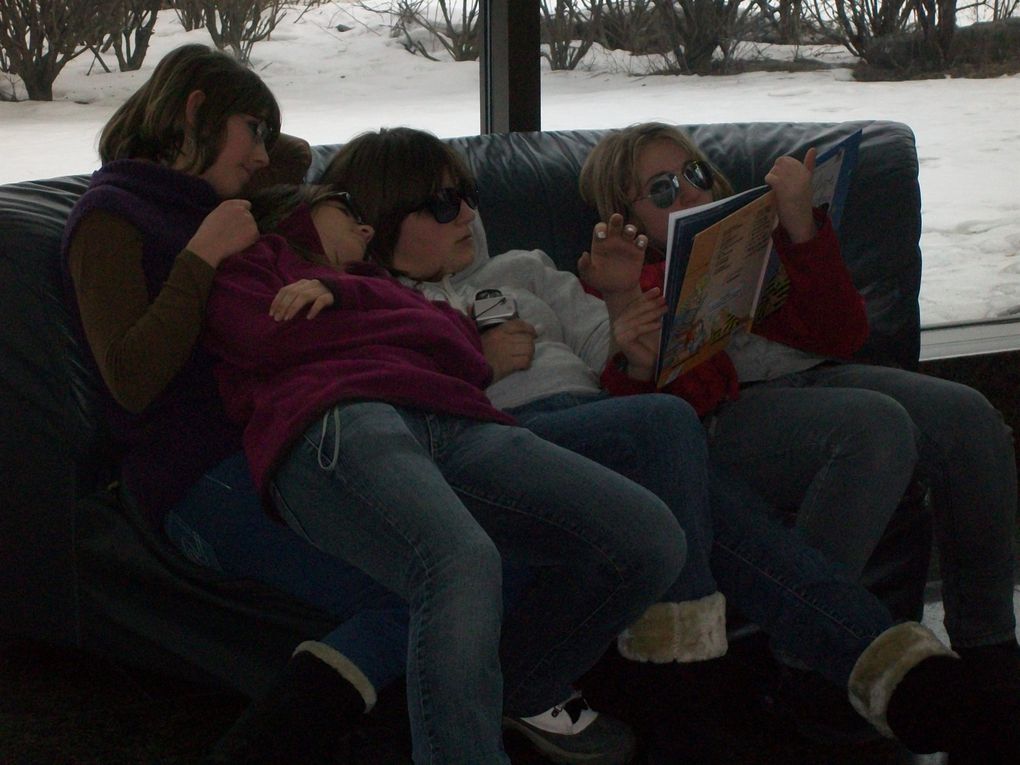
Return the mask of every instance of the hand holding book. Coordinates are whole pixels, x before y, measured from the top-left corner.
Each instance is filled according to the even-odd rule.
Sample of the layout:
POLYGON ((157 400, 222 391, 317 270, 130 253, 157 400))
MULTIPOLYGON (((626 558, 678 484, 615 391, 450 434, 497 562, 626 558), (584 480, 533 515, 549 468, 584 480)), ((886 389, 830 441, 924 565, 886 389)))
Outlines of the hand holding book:
POLYGON ((808 149, 803 162, 789 156, 779 157, 765 178, 766 183, 775 193, 775 202, 780 226, 785 229, 792 242, 801 243, 809 240, 816 234, 816 226, 812 212, 813 188, 812 180, 816 162, 817 152, 814 147, 808 149))
POLYGON ((612 321, 612 330, 614 343, 626 359, 628 376, 636 380, 649 381, 653 379, 659 347, 659 341, 662 325, 662 318, 666 310, 666 303, 659 288, 651 288, 630 302, 612 321))

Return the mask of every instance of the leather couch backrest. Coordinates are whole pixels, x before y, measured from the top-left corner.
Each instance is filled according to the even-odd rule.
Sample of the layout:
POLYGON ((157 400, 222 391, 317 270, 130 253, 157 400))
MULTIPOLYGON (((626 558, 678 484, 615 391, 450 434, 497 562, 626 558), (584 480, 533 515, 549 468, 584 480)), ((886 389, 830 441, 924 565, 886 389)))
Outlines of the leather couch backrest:
MULTIPOLYGON (((915 368, 919 350, 919 317, 917 299, 920 283, 920 200, 916 149, 912 130, 900 123, 870 121, 837 123, 752 123, 692 125, 685 128, 740 191, 760 184, 776 158, 786 154, 801 156, 812 144, 822 150, 859 128, 863 130, 858 167, 849 191, 840 233, 844 259, 868 304, 871 334, 860 359, 915 368)), ((574 270, 577 257, 588 248, 596 213, 581 201, 577 187, 578 172, 590 150, 606 131, 581 130, 468 136, 448 140, 466 158, 477 179, 481 196, 480 209, 492 254, 516 248, 545 250, 561 269, 574 270)), ((317 181, 340 144, 315 146, 307 181, 317 181)))

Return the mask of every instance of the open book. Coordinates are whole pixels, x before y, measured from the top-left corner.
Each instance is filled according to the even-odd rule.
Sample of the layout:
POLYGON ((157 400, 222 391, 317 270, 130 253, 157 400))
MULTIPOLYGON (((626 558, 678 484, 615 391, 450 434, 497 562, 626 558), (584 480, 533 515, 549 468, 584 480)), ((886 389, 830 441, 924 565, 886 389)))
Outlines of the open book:
MULTIPOLYGON (((779 308, 788 294, 789 282, 771 240, 776 221, 774 194, 765 184, 698 208, 675 212, 670 215, 665 270, 664 296, 668 307, 664 317, 656 379, 659 388, 723 349, 736 329, 750 329, 752 323, 779 308)), ((861 138, 859 130, 817 156, 813 180, 813 206, 826 207, 834 227, 838 228, 861 138)))

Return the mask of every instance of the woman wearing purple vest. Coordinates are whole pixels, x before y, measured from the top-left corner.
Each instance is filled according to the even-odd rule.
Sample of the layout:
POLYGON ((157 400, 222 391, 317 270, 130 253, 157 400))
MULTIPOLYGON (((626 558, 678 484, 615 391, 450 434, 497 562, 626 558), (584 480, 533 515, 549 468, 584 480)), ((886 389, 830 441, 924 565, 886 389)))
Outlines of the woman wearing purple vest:
POLYGON ((406 607, 358 570, 316 550, 263 512, 241 451, 240 427, 226 418, 211 371, 211 359, 197 344, 215 271, 225 258, 254 242, 259 235, 247 201, 237 198, 243 190, 281 180, 301 180, 310 160, 307 143, 279 135, 280 113, 275 98, 258 76, 226 55, 198 44, 172 50, 157 66, 150 79, 117 110, 103 130, 99 148, 103 163, 69 217, 63 243, 68 292, 104 387, 106 420, 119 446, 122 492, 191 559, 232 576, 259 579, 331 614, 339 626, 327 636, 300 644, 278 679, 218 745, 216 762, 330 762, 330 741, 374 703, 377 689, 404 673, 406 645, 384 639, 390 622, 406 620, 406 607))

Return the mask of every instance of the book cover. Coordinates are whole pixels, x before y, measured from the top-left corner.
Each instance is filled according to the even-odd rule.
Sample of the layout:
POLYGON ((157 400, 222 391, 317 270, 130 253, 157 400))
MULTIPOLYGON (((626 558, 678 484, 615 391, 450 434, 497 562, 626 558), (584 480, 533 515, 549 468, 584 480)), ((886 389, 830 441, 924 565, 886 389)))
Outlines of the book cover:
MULTIPOLYGON (((724 348, 735 330, 751 328, 752 323, 780 307, 788 294, 789 283, 772 243, 771 234, 777 220, 773 193, 763 185, 701 207, 671 213, 669 221, 664 293, 668 308, 663 323, 656 379, 660 388, 724 348)), ((862 134, 857 131, 817 156, 813 180, 813 206, 826 208, 834 226, 838 228, 862 134)))

